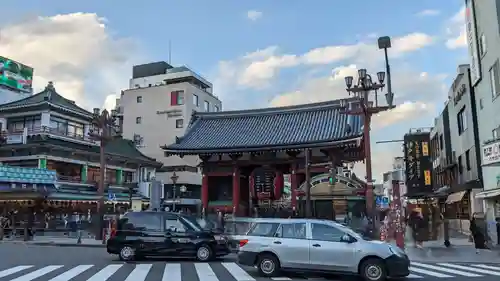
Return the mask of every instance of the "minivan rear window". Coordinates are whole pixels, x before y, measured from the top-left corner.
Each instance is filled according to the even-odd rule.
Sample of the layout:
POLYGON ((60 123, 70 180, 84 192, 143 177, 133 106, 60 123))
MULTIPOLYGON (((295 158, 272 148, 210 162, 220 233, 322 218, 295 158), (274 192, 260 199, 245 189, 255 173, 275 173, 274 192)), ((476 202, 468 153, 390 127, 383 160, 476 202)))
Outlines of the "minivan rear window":
POLYGON ((273 223, 257 222, 259 223, 254 223, 247 234, 247 235, 252 236, 272 237, 275 233, 280 224, 278 223, 273 223))

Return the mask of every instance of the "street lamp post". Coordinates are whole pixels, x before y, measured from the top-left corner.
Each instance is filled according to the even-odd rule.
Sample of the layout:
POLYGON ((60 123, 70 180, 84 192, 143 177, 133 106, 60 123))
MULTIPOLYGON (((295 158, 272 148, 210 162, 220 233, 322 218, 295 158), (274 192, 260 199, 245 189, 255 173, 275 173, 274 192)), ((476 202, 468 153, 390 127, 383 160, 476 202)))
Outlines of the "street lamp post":
MULTIPOLYGON (((379 106, 378 101, 378 91, 381 91, 385 86, 384 82, 386 73, 382 71, 378 72, 376 75, 378 81, 374 81, 371 75, 367 73, 367 69, 359 69, 356 83, 354 83, 354 78, 350 76, 345 77, 346 89, 349 94, 359 99, 361 107, 357 108, 349 108, 346 112, 346 114, 357 115, 362 115, 364 118, 363 135, 364 133, 364 145, 366 172, 366 207, 367 215, 371 218, 372 222, 371 226, 374 227, 374 214, 374 201, 371 153, 370 134, 370 128, 372 115, 385 111, 394 107, 393 102, 393 93, 389 91, 385 96, 387 105, 383 106, 379 106), (375 92, 375 99, 373 102, 368 100, 370 92, 375 92)), ((390 46, 390 37, 383 37, 383 41, 379 39, 379 47, 383 48, 387 54, 387 50, 390 46)), ((387 55, 386 57, 386 69, 390 71, 388 67, 387 55)))
POLYGON ((176 174, 174 170, 172 177, 171 175, 172 184, 173 194, 172 207, 172 211, 176 212, 175 211, 176 207, 176 196, 177 198, 176 189, 176 184, 179 177, 176 174))
POLYGON ((99 198, 98 205, 98 230, 96 234, 96 240, 104 240, 103 234, 104 224, 104 216, 105 212, 104 203, 104 197, 106 165, 106 161, 105 148, 106 144, 119 134, 116 124, 117 116, 116 110, 111 110, 111 114, 105 109, 101 111, 99 108, 94 108, 93 113, 93 118, 92 122, 93 128, 90 129, 88 135, 93 139, 100 142, 100 175, 98 189, 98 194, 99 198))

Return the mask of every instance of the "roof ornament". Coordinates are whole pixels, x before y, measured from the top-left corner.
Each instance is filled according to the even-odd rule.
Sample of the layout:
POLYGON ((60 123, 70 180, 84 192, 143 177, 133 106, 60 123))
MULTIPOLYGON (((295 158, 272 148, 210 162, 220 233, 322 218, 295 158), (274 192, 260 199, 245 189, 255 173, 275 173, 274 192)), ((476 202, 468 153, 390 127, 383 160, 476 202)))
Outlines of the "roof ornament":
POLYGON ((45 89, 49 91, 55 91, 55 89, 54 85, 52 81, 49 81, 45 89))
POLYGON ((49 81, 46 87, 45 86, 46 96, 44 99, 47 100, 51 100, 51 96, 52 92, 55 92, 55 88, 52 81, 49 81))

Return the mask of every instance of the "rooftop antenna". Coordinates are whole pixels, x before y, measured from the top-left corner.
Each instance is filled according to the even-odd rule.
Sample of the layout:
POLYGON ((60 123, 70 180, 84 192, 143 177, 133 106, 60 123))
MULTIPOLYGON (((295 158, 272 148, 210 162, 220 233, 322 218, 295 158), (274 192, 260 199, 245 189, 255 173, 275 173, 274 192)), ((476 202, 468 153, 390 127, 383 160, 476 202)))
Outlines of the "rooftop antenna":
POLYGON ((169 40, 168 45, 169 43, 168 48, 168 53, 169 51, 168 56, 168 62, 171 66, 171 59, 172 51, 171 53, 172 49, 171 40, 169 40))

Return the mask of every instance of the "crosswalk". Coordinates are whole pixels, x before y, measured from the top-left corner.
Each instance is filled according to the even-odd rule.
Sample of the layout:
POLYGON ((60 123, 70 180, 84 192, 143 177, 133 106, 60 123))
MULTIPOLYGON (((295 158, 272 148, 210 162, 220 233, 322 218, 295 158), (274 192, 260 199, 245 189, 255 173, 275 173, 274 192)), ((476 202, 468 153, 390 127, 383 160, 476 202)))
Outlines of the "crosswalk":
MULTIPOLYGON (((119 281, 249 281, 284 281, 306 279, 318 280, 322 278, 291 275, 271 278, 264 278, 257 275, 256 269, 240 266, 233 262, 194 263, 190 262, 178 263, 170 263, 158 262, 156 263, 140 263, 136 264, 118 263, 103 265, 46 265, 42 266, 28 265, 21 265, 5 268, 0 268, 0 281, 119 281)), ((425 279, 464 277, 475 278, 479 277, 492 276, 500 277, 500 264, 495 265, 487 264, 429 263, 412 262, 410 269, 411 273, 408 279, 425 279)))

